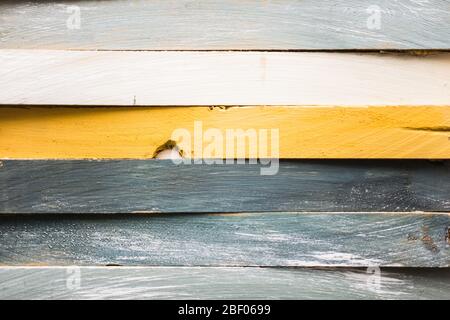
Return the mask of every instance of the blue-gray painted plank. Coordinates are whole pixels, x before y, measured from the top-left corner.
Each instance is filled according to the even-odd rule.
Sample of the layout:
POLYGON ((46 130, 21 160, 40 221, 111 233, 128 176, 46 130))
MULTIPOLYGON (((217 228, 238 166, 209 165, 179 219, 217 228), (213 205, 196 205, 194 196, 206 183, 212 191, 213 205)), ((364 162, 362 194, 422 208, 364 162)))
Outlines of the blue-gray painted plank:
POLYGON ((450 214, 393 213, 389 214, 375 213, 365 214, 250 213, 246 214, 194 214, 135 216, 54 216, 0 216, 0 265, 72 265, 179 266, 397 266, 420 267, 450 267, 450 244, 446 238, 447 229, 450 225, 450 214))
POLYGON ((81 1, 1 1, 0 6, 0 48, 91 49, 171 49, 175 50, 222 49, 431 49, 450 49, 450 2, 446 0, 412 1, 408 0, 367 0, 349 1, 327 0, 283 0, 271 1, 249 0, 225 0, 199 1, 193 0, 81 1))
POLYGON ((263 212, 281 211, 323 212, 438 211, 450 211, 449 185, 450 181, 450 162, 404 161, 367 161, 323 160, 281 161, 278 174, 271 176, 260 175, 261 165, 240 164, 228 165, 175 165, 169 160, 108 160, 102 161, 72 160, 31 161, 25 160, 5 160, 0 167, 0 213, 121 213, 144 212, 263 212))

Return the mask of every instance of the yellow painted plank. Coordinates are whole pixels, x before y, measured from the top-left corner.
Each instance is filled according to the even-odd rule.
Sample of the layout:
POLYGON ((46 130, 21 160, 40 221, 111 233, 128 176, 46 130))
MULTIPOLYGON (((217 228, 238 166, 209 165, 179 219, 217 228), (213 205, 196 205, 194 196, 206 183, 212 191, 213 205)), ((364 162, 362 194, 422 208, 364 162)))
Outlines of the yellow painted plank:
MULTIPOLYGON (((422 158, 437 159, 450 158, 450 106, 353 107, 267 106, 243 107, 67 107, 16 107, 0 107, 0 159, 66 159, 105 158, 152 158, 156 149, 172 138, 173 130, 185 128, 192 136, 190 153, 187 141, 177 141, 188 157, 198 157, 193 144, 195 123, 200 124, 204 133, 213 128, 224 136, 223 149, 223 158, 238 158, 242 156, 235 149, 227 148, 226 129, 254 130, 259 134, 262 129, 268 129, 269 156, 276 157, 276 146, 270 144, 272 135, 270 129, 279 129, 279 158, 422 158)), ((251 144, 246 139, 245 157, 252 157, 251 144)), ((201 144, 204 150, 211 146, 211 141, 204 139, 201 144)))

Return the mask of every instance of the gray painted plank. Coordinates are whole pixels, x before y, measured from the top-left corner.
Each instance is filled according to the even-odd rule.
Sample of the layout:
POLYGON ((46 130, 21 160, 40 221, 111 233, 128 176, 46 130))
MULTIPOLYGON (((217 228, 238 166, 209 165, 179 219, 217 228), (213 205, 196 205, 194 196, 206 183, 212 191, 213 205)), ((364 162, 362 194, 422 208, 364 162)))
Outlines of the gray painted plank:
POLYGON ((327 0, 323 1, 307 0, 302 1, 288 0, 269 1, 249 0, 245 1, 233 0, 194 1, 190 0, 142 0, 136 1, 117 0, 113 1, 1 1, 0 6, 0 48, 79 49, 171 49, 175 50, 204 49, 450 49, 450 2, 446 0, 412 1, 408 0, 370 0, 348 1, 327 0))
POLYGON ((323 160, 281 161, 277 175, 267 176, 261 175, 261 165, 240 164, 228 165, 196 165, 174 165, 171 160, 109 160, 99 161, 77 160, 5 160, 0 167, 0 213, 120 213, 143 212, 249 212, 282 211, 320 212, 439 211, 450 211, 449 185, 450 181, 450 162, 404 161, 367 161, 323 160))
POLYGON ((57 217, 49 216, 0 216, 0 265, 28 265, 53 266, 77 265, 172 266, 375 266, 438 267, 450 267, 450 244, 445 236, 450 225, 450 214, 389 213, 352 214, 304 213, 249 213, 245 214, 192 214, 141 216, 96 216, 92 217, 74 216, 57 217))
POLYGON ((0 299, 439 299, 448 300, 450 296, 450 269, 382 269, 374 273, 370 270, 346 269, 333 270, 305 269, 243 268, 159 268, 155 267, 141 268, 56 268, 0 268, 0 299))

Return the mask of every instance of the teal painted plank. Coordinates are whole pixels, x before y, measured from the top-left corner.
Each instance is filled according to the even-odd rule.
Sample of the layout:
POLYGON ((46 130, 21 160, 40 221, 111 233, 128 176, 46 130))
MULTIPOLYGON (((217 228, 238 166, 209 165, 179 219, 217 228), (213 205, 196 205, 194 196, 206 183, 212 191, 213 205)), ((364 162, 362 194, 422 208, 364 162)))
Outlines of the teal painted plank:
POLYGON ((248 0, 244 1, 230 0, 195 1, 190 0, 80 1, 1 1, 0 6, 0 48, 79 49, 102 49, 113 50, 128 49, 171 50, 286 49, 450 49, 450 13, 448 0, 411 1, 407 0, 370 0, 346 1, 284 0, 270 1, 248 0))
POLYGON ((0 299, 399 299, 439 299, 448 300, 450 296, 450 269, 334 269, 324 269, 230 268, 177 268, 158 267, 136 268, 119 268, 115 267, 103 268, 8 268, 2 267, 0 271, 0 299))
POLYGON ((394 266, 423 267, 450 267, 450 243, 445 239, 450 222, 450 214, 388 213, 353 214, 305 213, 249 213, 245 214, 189 214, 137 216, 53 216, 0 216, 0 265, 41 265, 54 266, 77 265, 172 266, 394 266))
POLYGON ((258 212, 289 211, 312 212, 371 212, 390 211, 394 212, 431 211, 450 212, 450 197, 446 186, 450 185, 450 162, 404 161, 367 161, 323 160, 281 161, 278 173, 272 176, 261 176, 261 165, 244 164, 240 165, 175 165, 169 160, 66 161, 62 160, 48 161, 4 160, 0 169, 0 213, 120 213, 153 212, 169 213, 202 212, 258 212))

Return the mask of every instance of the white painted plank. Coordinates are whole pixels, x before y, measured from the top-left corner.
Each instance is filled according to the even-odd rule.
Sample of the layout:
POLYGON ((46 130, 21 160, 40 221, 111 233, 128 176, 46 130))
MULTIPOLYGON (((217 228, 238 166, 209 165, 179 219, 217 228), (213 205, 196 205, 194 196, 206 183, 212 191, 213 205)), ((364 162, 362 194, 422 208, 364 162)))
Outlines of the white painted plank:
POLYGON ((450 54, 437 54, 425 57, 395 54, 391 55, 337 53, 275 52, 118 52, 26 50, 0 50, 0 104, 96 105, 350 105, 450 105, 450 54))

